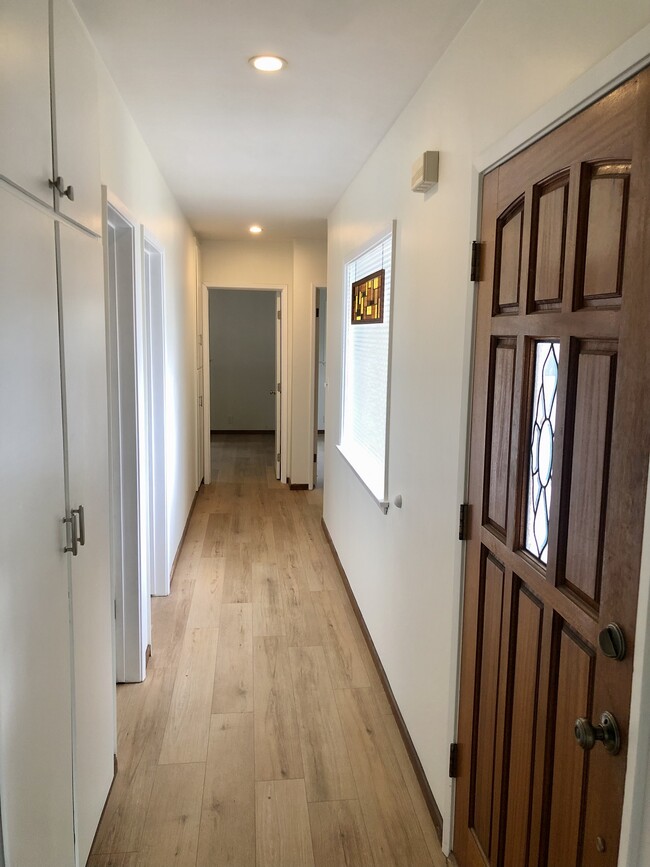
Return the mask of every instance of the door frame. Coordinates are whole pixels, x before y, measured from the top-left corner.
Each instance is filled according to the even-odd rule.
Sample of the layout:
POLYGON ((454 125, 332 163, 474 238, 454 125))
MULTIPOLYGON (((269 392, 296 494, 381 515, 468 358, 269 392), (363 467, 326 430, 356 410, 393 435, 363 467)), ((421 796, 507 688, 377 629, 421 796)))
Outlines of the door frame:
POLYGON ((103 224, 107 334, 108 401, 110 470, 111 548, 111 580, 115 608, 114 627, 115 673, 117 682, 140 682, 145 679, 147 655, 151 637, 149 570, 148 550, 143 541, 148 538, 148 498, 141 493, 148 490, 148 454, 145 423, 146 416, 144 383, 143 298, 142 232, 139 223, 119 199, 103 185, 103 224), (132 254, 131 276, 133 283, 134 375, 133 391, 129 385, 127 397, 135 400, 135 417, 136 439, 130 456, 136 463, 135 491, 131 491, 138 522, 136 540, 138 566, 135 575, 125 576, 121 568, 123 549, 121 529, 122 517, 121 499, 122 483, 120 440, 120 397, 118 381, 117 334, 109 272, 109 209, 131 234, 132 254))
POLYGON ((210 341, 209 306, 209 292, 206 283, 201 283, 200 288, 200 302, 202 306, 202 344, 200 348, 202 355, 202 368, 204 376, 203 383, 203 430, 198 432, 198 436, 203 438, 204 447, 203 452, 203 481, 205 485, 211 484, 211 429, 210 418, 211 406, 209 385, 210 341))
POLYGON ((143 306, 144 388, 146 444, 149 472, 147 496, 149 561, 151 565, 150 576, 150 595, 163 596, 170 594, 170 565, 168 551, 168 519, 166 473, 166 447, 165 442, 166 420, 166 344, 165 255, 163 246, 145 226, 141 225, 141 249, 143 306), (148 255, 156 257, 159 263, 159 286, 148 286, 146 272, 148 255), (160 406, 155 405, 153 388, 156 378, 160 389, 160 406), (162 573, 154 568, 157 564, 156 550, 162 560, 162 573), (162 488, 162 507, 156 508, 157 494, 162 488), (157 333, 158 340, 153 343, 154 329, 157 333))
MULTIPOLYGON (((310 343, 313 367, 311 381, 309 411, 310 424, 309 443, 309 453, 316 453, 318 432, 318 407, 320 338, 318 318, 316 312, 319 308, 319 292, 327 291, 327 287, 311 283, 312 308, 310 343)), ((314 466, 309 484, 310 491, 316 486, 317 478, 316 461, 314 466)))
MULTIPOLYGON (((281 414, 281 448, 280 481, 286 484, 290 469, 289 451, 291 446, 289 423, 291 416, 291 391, 289 358, 290 344, 289 336, 290 332, 288 294, 288 284, 257 284, 251 283, 244 286, 211 284, 205 284, 206 290, 267 291, 278 293, 280 298, 281 324, 281 414)), ((208 409, 210 405, 209 323, 206 324, 204 319, 204 349, 208 354, 208 363, 203 363, 203 393, 208 395, 207 401, 208 409)), ((204 453, 210 455, 210 437, 211 427, 209 417, 204 427, 205 432, 204 453)))
MULTIPOLYGON (((470 238, 479 238, 483 179, 486 174, 560 126, 650 64, 650 26, 647 26, 589 69, 541 108, 472 160, 472 177, 470 238)), ((628 742, 628 759, 622 817, 619 857, 619 864, 633 863, 640 846, 646 783, 646 762, 649 754, 650 720, 643 711, 650 698, 650 638, 646 635, 650 626, 650 512, 646 511, 646 517, 640 582, 628 742)), ((466 319, 462 411, 466 431, 464 461, 459 470, 458 490, 459 502, 468 502, 472 377, 476 322, 477 285, 470 280, 468 266, 468 282, 473 299, 466 319)), ((448 728, 450 742, 457 742, 460 701, 460 667, 466 550, 463 544, 459 564, 458 580, 454 584, 454 609, 452 635, 452 665, 450 671, 450 694, 448 728)), ((442 849, 448 855, 453 845, 456 783, 451 779, 442 813, 449 818, 443 825, 442 849)), ((650 509, 650 484, 646 508, 650 509)))

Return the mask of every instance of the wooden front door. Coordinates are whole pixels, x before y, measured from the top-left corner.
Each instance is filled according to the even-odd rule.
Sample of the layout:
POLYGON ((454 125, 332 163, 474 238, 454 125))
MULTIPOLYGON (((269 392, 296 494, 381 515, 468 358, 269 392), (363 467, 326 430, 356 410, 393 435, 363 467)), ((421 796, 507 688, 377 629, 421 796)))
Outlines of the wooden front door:
POLYGON ((484 178, 482 214, 483 274, 479 285, 472 414, 469 535, 466 566, 454 852, 460 867, 592 867, 616 866, 624 785, 635 623, 650 438, 650 74, 647 70, 484 178), (612 754, 598 741, 592 750, 580 748, 574 730, 578 717, 597 725, 606 710, 616 718, 621 734, 620 752, 612 754), (617 639, 609 624, 619 625, 627 645, 622 660, 610 657, 617 639))

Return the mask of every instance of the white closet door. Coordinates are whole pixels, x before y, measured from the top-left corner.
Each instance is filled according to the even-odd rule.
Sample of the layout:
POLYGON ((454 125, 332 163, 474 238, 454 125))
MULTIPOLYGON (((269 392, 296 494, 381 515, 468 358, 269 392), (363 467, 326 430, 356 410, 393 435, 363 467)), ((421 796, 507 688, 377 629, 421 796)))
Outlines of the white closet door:
POLYGON ((113 778, 114 730, 114 686, 112 635, 112 596, 110 583, 109 498, 106 338, 101 242, 61 223, 59 231, 66 393, 68 461, 70 509, 84 508, 85 544, 78 547, 78 555, 71 557, 72 625, 74 668, 75 749, 75 797, 78 864, 85 865, 96 828, 113 778))
POLYGON ((53 0, 53 40, 54 106, 56 137, 56 156, 57 174, 63 178, 63 186, 72 185, 74 189, 74 201, 60 195, 58 205, 61 212, 97 233, 101 234, 101 191, 99 157, 100 150, 96 64, 94 51, 77 12, 68 0, 53 0))
POLYGON ((1 0, 0 5, 0 141, 0 174, 38 198, 52 205, 53 194, 48 182, 52 175, 51 117, 50 110, 49 19, 47 0, 1 0))
POLYGON ((0 660, 0 795, 6 863, 15 867, 66 867, 74 863, 69 607, 68 602, 68 569, 62 520, 64 513, 63 449, 54 230, 50 218, 5 191, 0 191, 0 437, 0 660))

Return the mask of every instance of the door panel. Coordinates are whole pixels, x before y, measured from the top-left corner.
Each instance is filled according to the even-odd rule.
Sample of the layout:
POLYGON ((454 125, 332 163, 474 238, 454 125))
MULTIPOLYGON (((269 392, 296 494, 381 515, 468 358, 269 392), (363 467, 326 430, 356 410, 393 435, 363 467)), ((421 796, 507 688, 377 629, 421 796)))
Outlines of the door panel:
POLYGON ((49 13, 47 0, 2 0, 0 7, 0 126, 0 174, 49 205, 53 205, 53 192, 48 182, 52 177, 52 145, 50 99, 49 13))
POLYGON ((75 735, 74 777, 77 844, 80 864, 85 864, 113 776, 114 730, 114 683, 112 649, 112 597, 110 579, 109 492, 105 303, 102 276, 102 242, 63 224, 58 224, 65 366, 67 425, 67 463, 69 482, 70 509, 83 505, 86 542, 71 559, 71 570, 74 677, 75 735))
POLYGON ((650 429, 648 341, 650 294, 644 288, 650 208, 650 170, 643 156, 650 146, 650 74, 646 71, 484 178, 482 239, 485 256, 484 281, 479 285, 470 456, 470 529, 466 565, 459 736, 459 768, 454 849, 460 867, 563 867, 616 864, 626 760, 626 738, 650 429), (583 716, 595 724, 606 709, 616 717, 622 733, 622 750, 614 756, 598 743, 588 752, 575 741, 574 722, 583 716), (606 657, 598 646, 598 633, 611 621, 622 626, 629 653, 621 662, 606 657))
POLYGON ((0 191, 0 341, 0 398, 3 409, 0 430, 0 489, 5 507, 0 528, 0 696, 0 800, 2 804, 3 839, 7 864, 33 867, 74 864, 72 784, 72 743, 68 569, 62 520, 65 513, 58 319, 53 222, 46 216, 5 191, 0 191))
POLYGON ((89 228, 97 234, 101 234, 101 190, 99 156, 100 150, 96 63, 93 47, 76 10, 69 0, 53 0, 53 44, 54 100, 57 175, 63 178, 64 186, 72 185, 74 189, 74 200, 57 194, 57 207, 66 216, 89 228))
POLYGON ((281 480, 281 454, 282 432, 281 428, 282 418, 282 413, 281 409, 283 400, 282 391, 283 386, 282 381, 282 338, 281 315, 281 295, 278 291, 276 294, 276 309, 275 354, 276 361, 275 368, 276 383, 275 400, 275 442, 276 454, 275 471, 276 479, 281 480))

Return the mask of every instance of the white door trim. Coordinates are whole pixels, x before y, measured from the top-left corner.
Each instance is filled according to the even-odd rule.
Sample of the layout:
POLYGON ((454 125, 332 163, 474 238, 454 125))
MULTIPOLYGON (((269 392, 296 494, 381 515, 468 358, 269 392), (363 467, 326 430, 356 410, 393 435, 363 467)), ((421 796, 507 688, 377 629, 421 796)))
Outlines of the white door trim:
POLYGON ((166 327, 165 294, 165 256, 163 247, 147 228, 141 225, 141 249, 143 300, 143 328, 145 392, 144 398, 145 408, 146 440, 149 469, 149 484, 146 497, 147 503, 149 536, 148 541, 150 569, 150 595, 168 595, 170 591, 170 569, 167 547, 168 533, 168 520, 166 474, 166 327), (154 270, 147 272, 152 265, 154 270))
POLYGON ((141 233, 139 225, 120 200, 104 187, 104 203, 103 212, 107 325, 109 404, 109 440, 111 475, 110 493, 111 507, 111 570, 115 604, 115 643, 116 681, 121 682, 138 682, 144 680, 146 669, 146 655, 150 632, 149 564, 147 546, 142 543, 148 536, 147 498, 141 493, 148 490, 148 451, 146 439, 143 376, 144 371, 142 290, 141 233), (118 336, 114 290, 111 284, 109 268, 109 236, 115 223, 130 233, 132 259, 129 272, 133 288, 134 369, 135 381, 127 384, 125 393, 121 391, 118 373, 118 336), (121 446, 121 433, 123 399, 135 406, 134 428, 121 446), (123 543, 123 513, 125 505, 137 523, 137 530, 127 550, 123 543), (135 568, 124 568, 125 555, 135 568), (128 467, 135 468, 135 478, 130 478, 128 467))
POLYGON ((209 295, 208 288, 205 283, 201 284, 202 324, 203 346, 202 344, 204 378, 203 387, 203 431, 198 434, 204 438, 204 445, 203 454, 204 458, 203 477, 205 486, 211 484, 211 432, 210 413, 211 409, 210 396, 210 380, 209 375, 210 351, 209 295))
MULTIPOLYGON (((288 296, 288 284, 248 284, 244 286, 220 285, 209 284, 206 289, 215 289, 250 291, 270 291, 279 293, 280 297, 281 313, 281 387, 282 394, 281 409, 281 481, 285 483, 291 471, 289 458, 290 442, 289 420, 291 416, 291 390, 289 356, 290 346, 290 330, 288 296)), ((204 375, 204 394, 210 393, 210 373, 209 364, 204 363, 203 367, 204 375)), ((209 450, 209 433, 210 427, 208 419, 207 430, 207 446, 209 450)))

